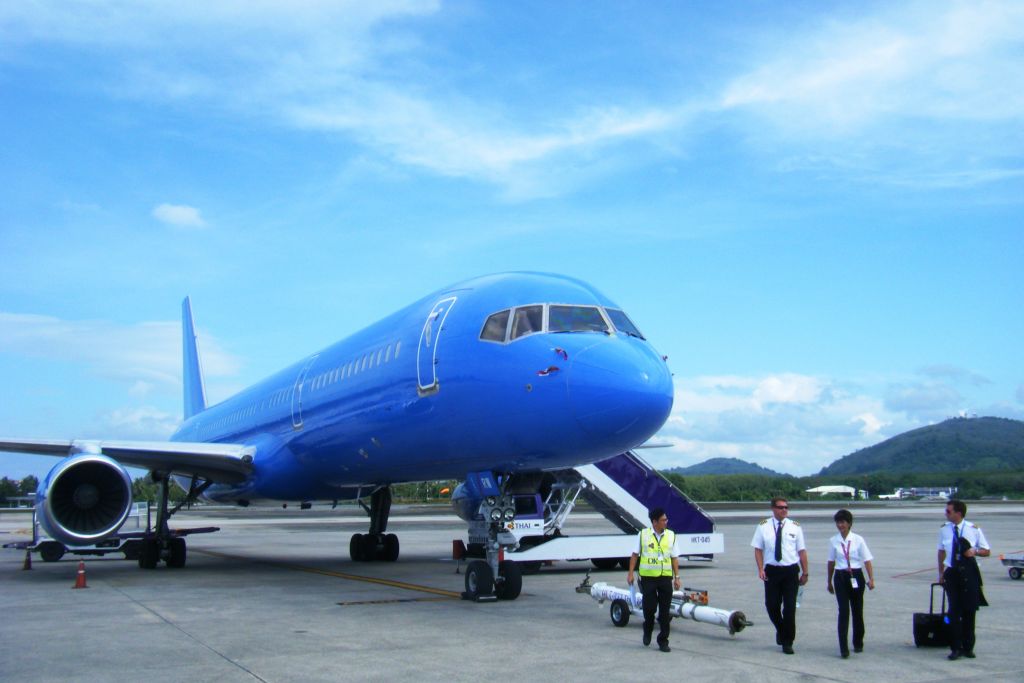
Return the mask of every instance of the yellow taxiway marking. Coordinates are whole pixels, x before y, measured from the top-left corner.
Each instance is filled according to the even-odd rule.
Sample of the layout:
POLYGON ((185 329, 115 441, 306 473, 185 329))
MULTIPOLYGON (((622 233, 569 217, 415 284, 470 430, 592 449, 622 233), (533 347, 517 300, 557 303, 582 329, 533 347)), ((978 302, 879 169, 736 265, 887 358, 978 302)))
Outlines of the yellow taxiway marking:
POLYGON ((461 593, 426 586, 387 579, 366 576, 270 560, 258 559, 203 549, 190 549, 194 553, 199 553, 224 559, 243 560, 277 567, 349 580, 377 584, 395 588, 432 594, 452 599, 461 599, 461 593))

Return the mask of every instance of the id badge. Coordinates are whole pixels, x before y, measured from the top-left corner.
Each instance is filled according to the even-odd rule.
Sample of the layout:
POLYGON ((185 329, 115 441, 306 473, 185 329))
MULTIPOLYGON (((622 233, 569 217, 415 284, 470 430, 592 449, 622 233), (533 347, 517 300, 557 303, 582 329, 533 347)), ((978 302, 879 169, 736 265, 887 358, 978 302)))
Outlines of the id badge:
POLYGON ((852 589, 858 589, 859 585, 858 581, 856 577, 851 577, 851 585, 852 589))

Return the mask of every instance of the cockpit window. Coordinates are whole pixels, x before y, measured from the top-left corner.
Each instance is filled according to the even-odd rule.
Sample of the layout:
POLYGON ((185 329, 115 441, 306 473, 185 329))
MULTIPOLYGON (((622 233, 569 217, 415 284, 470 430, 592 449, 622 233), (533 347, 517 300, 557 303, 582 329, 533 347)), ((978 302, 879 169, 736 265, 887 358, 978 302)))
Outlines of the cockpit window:
POLYGON ((488 316, 479 339, 504 343, 510 311, 506 310, 488 316))
POLYGON ((608 332, 609 328, 598 308, 590 306, 550 305, 549 310, 549 332, 608 332))
POLYGON ((514 340, 526 335, 543 331, 543 305, 532 305, 515 309, 510 339, 514 340))
POLYGON ((643 335, 639 331, 628 317, 622 310, 606 308, 605 311, 617 330, 631 336, 644 339, 643 335))

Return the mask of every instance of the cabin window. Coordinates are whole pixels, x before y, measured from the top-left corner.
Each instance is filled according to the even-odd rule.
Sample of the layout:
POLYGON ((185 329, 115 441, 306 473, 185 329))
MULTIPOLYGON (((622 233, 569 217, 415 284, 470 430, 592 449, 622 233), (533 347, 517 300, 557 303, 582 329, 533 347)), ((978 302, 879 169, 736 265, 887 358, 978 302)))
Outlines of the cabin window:
POLYGON ((512 326, 511 335, 511 339, 514 340, 523 336, 543 331, 543 305, 532 305, 515 309, 512 326))
POLYGON ((402 342, 398 341, 395 346, 394 358, 397 359, 399 355, 401 343, 402 342))
POLYGON ((617 330, 625 334, 642 339, 646 339, 622 310, 607 308, 605 310, 610 320, 617 330))
POLYGON ((506 335, 508 322, 510 314, 510 310, 505 310, 500 312, 493 314, 487 318, 480 336, 480 340, 499 342, 504 342, 506 335))
POLYGON ((390 361, 391 353, 391 346, 392 345, 388 344, 385 351, 384 362, 387 363, 390 361))
POLYGON ((383 355, 383 349, 379 349, 376 356, 376 366, 380 366, 382 361, 383 355))
POLYGON ((606 332, 610 331, 607 323, 597 307, 587 306, 551 305, 549 311, 548 332, 606 332))

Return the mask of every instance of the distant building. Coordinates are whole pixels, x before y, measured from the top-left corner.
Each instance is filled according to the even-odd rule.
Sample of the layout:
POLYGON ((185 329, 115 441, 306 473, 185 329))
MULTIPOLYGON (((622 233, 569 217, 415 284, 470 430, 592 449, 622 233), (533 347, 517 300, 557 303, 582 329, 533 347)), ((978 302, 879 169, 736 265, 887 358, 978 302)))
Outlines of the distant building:
POLYGON ((857 489, 851 486, 839 485, 825 485, 807 489, 805 492, 809 494, 815 493, 821 496, 829 494, 848 495, 852 499, 857 498, 866 499, 868 496, 867 491, 857 489))

